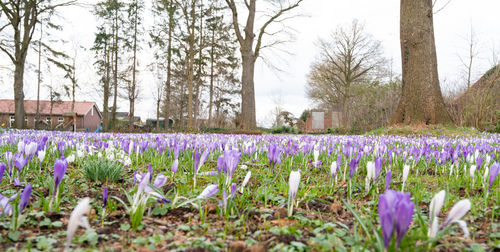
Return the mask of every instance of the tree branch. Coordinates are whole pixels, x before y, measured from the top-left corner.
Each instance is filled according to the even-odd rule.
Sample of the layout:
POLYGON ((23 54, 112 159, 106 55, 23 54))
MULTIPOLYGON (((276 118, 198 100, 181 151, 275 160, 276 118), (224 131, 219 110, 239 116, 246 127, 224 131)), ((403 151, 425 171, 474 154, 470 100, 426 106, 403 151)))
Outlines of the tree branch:
POLYGON ((260 29, 259 35, 258 36, 256 45, 254 50, 255 54, 255 58, 258 58, 261 49, 262 41, 263 36, 267 27, 282 15, 286 12, 291 10, 299 6, 299 4, 304 0, 298 0, 295 4, 291 5, 286 8, 280 10, 274 15, 269 18, 260 29))

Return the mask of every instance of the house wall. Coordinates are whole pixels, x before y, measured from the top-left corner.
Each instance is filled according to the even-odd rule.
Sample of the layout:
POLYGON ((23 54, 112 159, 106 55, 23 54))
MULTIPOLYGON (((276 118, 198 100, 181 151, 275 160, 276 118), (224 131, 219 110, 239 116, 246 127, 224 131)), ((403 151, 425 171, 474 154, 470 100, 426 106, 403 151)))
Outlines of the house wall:
MULTIPOLYGON (((101 123, 101 117, 95 106, 93 106, 91 112, 89 109, 89 112, 83 117, 82 124, 79 125, 79 124, 77 124, 77 127, 78 129, 80 125, 82 126, 79 128, 85 129, 89 128, 87 129, 90 131, 95 131, 101 123)), ((79 122, 78 121, 77 119, 77 123, 79 122)))
MULTIPOLYGON (((58 118, 63 117, 64 122, 66 122, 70 119, 59 115, 53 115, 51 119, 51 124, 48 125, 49 128, 53 128, 57 126, 59 123, 58 118)), ((10 127, 10 117, 15 115, 13 114, 0 114, 0 125, 4 123, 6 127, 10 127)), ((35 119, 35 115, 27 115, 27 122, 26 127, 31 129, 34 128, 35 124, 34 119, 35 119)), ((40 120, 44 121, 48 118, 50 118, 50 116, 42 115, 40 115, 40 120)), ((41 128, 47 127, 44 123, 41 128)))
POLYGON ((306 120, 305 125, 306 123, 306 132, 312 133, 314 132, 318 132, 318 133, 326 131, 329 128, 333 128, 337 126, 333 123, 338 123, 338 118, 337 120, 334 120, 333 116, 335 116, 334 113, 330 112, 322 111, 310 111, 310 115, 306 120), (324 126, 323 129, 313 129, 313 125, 312 114, 314 112, 323 112, 324 118, 323 122, 324 126))

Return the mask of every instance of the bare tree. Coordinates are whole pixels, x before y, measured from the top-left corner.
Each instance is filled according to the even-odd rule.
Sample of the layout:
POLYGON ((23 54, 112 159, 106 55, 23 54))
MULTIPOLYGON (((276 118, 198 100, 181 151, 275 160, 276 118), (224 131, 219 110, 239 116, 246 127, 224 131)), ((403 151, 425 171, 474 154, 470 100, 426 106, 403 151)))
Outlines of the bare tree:
MULTIPOLYGON (((470 32, 465 38, 467 45, 467 53, 465 57, 459 55, 458 57, 463 67, 465 73, 466 83, 467 90, 470 90, 472 84, 471 81, 473 69, 473 65, 474 61, 479 54, 478 47, 478 43, 477 36, 472 26, 470 32)), ((464 94, 464 102, 463 106, 466 107, 468 106, 468 99, 469 93, 466 91, 464 94)), ((459 120, 457 123, 461 124, 464 118, 460 117, 461 118, 455 118, 459 120)))
POLYGON ((381 68, 385 65, 385 60, 382 56, 382 50, 380 41, 376 40, 369 34, 365 32, 364 25, 355 20, 348 26, 340 26, 333 32, 328 40, 322 39, 319 40, 320 56, 319 62, 314 63, 309 77, 307 89, 307 94, 309 98, 318 103, 328 104, 330 107, 336 104, 340 106, 342 114, 341 122, 343 126, 347 125, 350 112, 346 106, 349 98, 353 95, 352 90, 353 86, 371 82, 380 79, 381 68))
POLYGON ((15 125, 18 129, 23 127, 25 114, 24 107, 24 73, 27 54, 32 41, 33 34, 41 16, 47 13, 52 14, 56 8, 74 3, 74 1, 58 1, 30 0, 2 0, 0 3, 0 8, 2 15, 0 15, 0 31, 3 36, 0 39, 0 50, 8 56, 14 66, 14 80, 13 85, 14 89, 15 109, 15 125))
POLYGON ((400 123, 413 124, 417 123, 432 124, 451 124, 452 120, 445 106, 439 83, 433 24, 433 11, 432 0, 401 0, 400 9, 400 38, 402 58, 402 93, 398 108, 391 118, 391 123, 400 123))
POLYGON ((242 87, 241 94, 242 98, 241 111, 241 119, 242 117, 241 127, 245 129, 252 129, 256 128, 256 114, 255 101, 254 76, 255 62, 260 56, 261 49, 274 45, 272 43, 268 45, 263 45, 263 38, 271 24, 282 22, 286 20, 285 14, 298 7, 303 0, 282 0, 272 1, 275 7, 275 11, 269 15, 267 20, 263 24, 257 31, 257 38, 255 32, 255 22, 257 9, 256 4, 257 0, 244 0, 244 6, 246 7, 248 14, 245 25, 243 29, 238 22, 238 13, 242 12, 238 7, 235 0, 225 0, 232 13, 233 28, 240 46, 240 50, 242 59, 242 87))

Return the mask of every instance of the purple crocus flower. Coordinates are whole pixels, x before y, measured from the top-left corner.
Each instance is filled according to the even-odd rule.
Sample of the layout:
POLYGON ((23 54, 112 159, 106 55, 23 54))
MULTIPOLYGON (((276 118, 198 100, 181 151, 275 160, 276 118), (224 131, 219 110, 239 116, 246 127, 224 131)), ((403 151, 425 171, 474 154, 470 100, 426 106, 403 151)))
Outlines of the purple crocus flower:
POLYGON ((488 189, 489 191, 492 185, 496 179, 499 172, 499 165, 498 163, 494 163, 491 167, 489 173, 489 187, 488 189))
POLYGON ((30 196, 32 191, 32 187, 29 183, 24 189, 22 193, 21 194, 19 204, 19 212, 20 210, 21 214, 27 205, 29 201, 30 196))
POLYGON ((401 241, 408 229, 413 217, 414 203, 411 201, 409 193, 397 192, 393 190, 387 190, 385 193, 380 195, 379 198, 378 211, 383 234, 384 246, 388 247, 392 238, 394 230, 396 234, 396 243, 398 248, 401 241))
POLYGON ((234 197, 236 193, 237 188, 236 183, 233 183, 231 186, 231 198, 235 198, 234 197))
POLYGON ((22 184, 18 178, 15 178, 14 181, 13 185, 16 187, 22 187, 22 184))
POLYGON ((239 151, 235 150, 230 150, 228 151, 224 151, 224 155, 223 153, 224 158, 224 162, 226 170, 228 176, 228 180, 227 181, 232 177, 237 167, 241 154, 239 151))
POLYGON ((2 162, 1 164, 0 162, 0 184, 1 182, 6 168, 6 164, 2 162))
POLYGON ((15 160, 15 165, 18 171, 21 172, 21 171, 27 163, 27 158, 25 159, 22 154, 18 154, 20 155, 16 155, 15 160))
POLYGON ((481 168, 482 162, 483 164, 483 159, 482 157, 478 157, 476 160, 476 165, 478 170, 482 169, 481 168))
POLYGON ((378 177, 379 178, 382 166, 382 160, 381 158, 377 156, 375 159, 375 181, 378 181, 378 177))
POLYGON ((61 159, 57 159, 54 164, 54 190, 53 195, 55 195, 59 185, 61 182, 66 171, 68 165, 66 160, 61 159))
POLYGON ((148 169, 149 174, 151 175, 150 178, 149 182, 151 182, 151 180, 153 176, 153 171, 152 166, 153 165, 149 164, 148 169))
MULTIPOLYGON (((12 198, 6 197, 1 194, 0 195, 0 214, 7 215, 7 216, 11 214, 12 210, 12 206, 8 203, 14 199, 12 198)), ((16 197, 18 196, 16 195, 15 195, 16 197)))
POLYGON ((349 163, 349 176, 351 180, 352 180, 356 167, 357 164, 356 159, 353 158, 349 163))
POLYGON ((199 196, 196 197, 199 199, 205 199, 210 197, 214 195, 219 191, 218 186, 219 185, 211 184, 206 187, 199 196))
POLYGON ((391 175, 392 171, 393 170, 389 169, 386 175, 385 184, 385 191, 387 191, 389 189, 391 181, 391 175))
POLYGON ((179 163, 178 159, 175 159, 172 166, 172 172, 175 173, 178 169, 179 163))
POLYGON ((107 206, 108 194, 108 188, 106 187, 104 187, 103 192, 103 197, 102 195, 103 199, 103 204, 105 208, 107 206))

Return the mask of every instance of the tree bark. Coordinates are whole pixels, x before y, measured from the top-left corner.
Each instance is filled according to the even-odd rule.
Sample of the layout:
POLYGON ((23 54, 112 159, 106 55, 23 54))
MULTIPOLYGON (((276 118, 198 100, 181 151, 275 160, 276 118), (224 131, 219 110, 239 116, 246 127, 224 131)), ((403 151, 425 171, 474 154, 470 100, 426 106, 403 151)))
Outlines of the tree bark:
POLYGON ((433 25, 433 19, 432 0, 401 0, 400 13, 400 38, 402 58, 402 95, 397 109, 391 119, 392 124, 402 123, 407 124, 416 124, 420 123, 431 124, 452 124, 452 120, 445 107, 439 83, 433 25))
POLYGON ((109 93, 110 81, 110 52, 107 41, 108 41, 106 37, 104 48, 104 50, 105 74, 104 80, 103 109, 103 130, 108 130, 109 126, 109 99, 110 91, 109 93))
POLYGON ((169 113, 171 98, 171 76, 172 48, 172 43, 174 24, 174 20, 173 1, 168 1, 169 23, 168 39, 167 60, 167 77, 165 87, 165 91, 166 99, 164 105, 164 116, 166 124, 165 123, 165 128, 167 129, 169 125, 168 126, 169 118, 169 113))
POLYGON ((14 77, 14 90, 15 96, 14 94, 15 102, 15 124, 16 128, 22 128, 25 126, 24 123, 25 112, 24 109, 24 96, 23 85, 24 69, 25 55, 24 58, 19 61, 21 62, 16 62, 15 66, 14 77))
POLYGON ((130 94, 129 95, 129 129, 132 130, 134 129, 134 117, 135 109, 136 87, 136 78, 137 46, 137 34, 138 12, 138 4, 136 0, 135 5, 135 21, 134 25, 133 52, 133 58, 132 77, 132 81, 131 90, 129 90, 130 94))
POLYGON ((188 129, 193 129, 193 94, 194 60, 194 49, 195 21, 195 1, 197 0, 192 0, 190 13, 190 17, 186 16, 186 20, 190 20, 188 19, 191 18, 191 22, 188 26, 189 32, 189 49, 188 74, 188 78, 187 82, 188 86, 188 126, 187 124, 188 129))

